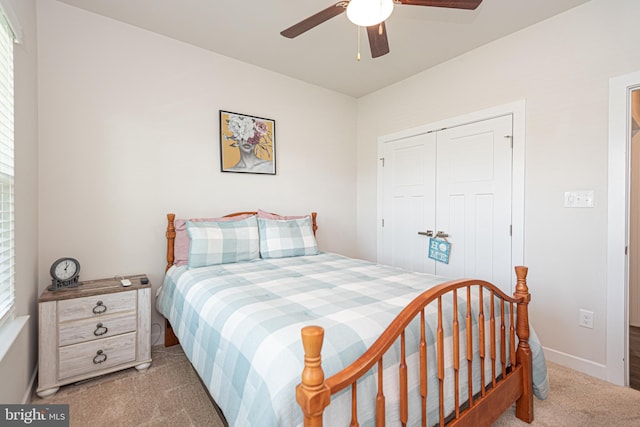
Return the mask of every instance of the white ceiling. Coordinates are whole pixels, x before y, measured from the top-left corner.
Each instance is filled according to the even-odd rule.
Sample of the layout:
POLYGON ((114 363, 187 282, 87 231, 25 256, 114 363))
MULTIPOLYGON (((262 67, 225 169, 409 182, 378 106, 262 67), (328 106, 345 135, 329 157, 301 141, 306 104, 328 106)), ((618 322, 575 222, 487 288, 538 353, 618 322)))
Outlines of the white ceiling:
POLYGON ((357 43, 357 28, 342 14, 293 39, 282 38, 280 31, 331 5, 331 0, 57 0, 62 2, 219 53, 267 69, 355 97, 360 97, 511 33, 546 19, 588 1, 584 0, 486 0, 474 11, 402 5, 396 5, 393 13, 386 23, 390 49, 390 53, 377 59, 371 59, 366 32, 362 32, 361 61, 356 61, 357 43))

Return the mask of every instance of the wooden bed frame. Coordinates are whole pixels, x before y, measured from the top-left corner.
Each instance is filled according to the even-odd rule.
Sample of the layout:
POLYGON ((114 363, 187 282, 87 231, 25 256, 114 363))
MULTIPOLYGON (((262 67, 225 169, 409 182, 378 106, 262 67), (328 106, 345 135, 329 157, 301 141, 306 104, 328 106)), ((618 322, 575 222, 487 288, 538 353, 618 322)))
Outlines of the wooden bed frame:
MULTIPOLYGON (((413 319, 420 315, 421 323, 419 350, 419 374, 422 417, 422 426, 427 425, 427 349, 424 324, 426 306, 436 303, 438 324, 435 349, 440 401, 439 425, 478 427, 489 426, 515 402, 516 417, 528 423, 533 421, 532 353, 528 343, 529 337, 528 306, 530 296, 526 281, 527 267, 515 267, 517 282, 514 296, 510 297, 492 284, 479 280, 464 280, 452 281, 430 288, 416 298, 404 309, 365 353, 345 369, 326 379, 321 364, 321 350, 325 331, 319 326, 306 326, 301 332, 305 356, 301 382, 296 388, 296 400, 304 413, 304 427, 322 427, 324 409, 330 404, 331 396, 351 386, 352 406, 352 426, 358 426, 357 395, 357 381, 377 365, 376 426, 385 426, 385 397, 383 393, 382 359, 386 351, 399 340, 401 358, 398 370, 400 399, 400 420, 404 426, 408 421, 408 371, 405 356, 405 329, 413 319), (442 297, 447 294, 453 294, 453 364, 455 406, 452 414, 445 414, 443 393, 445 378, 442 297), (483 345, 479 346, 481 378, 482 387, 479 393, 474 394, 470 385, 467 390, 458 390, 458 376, 467 374, 471 385, 474 335, 483 345), (458 319, 458 292, 466 294, 466 318, 458 319), (479 305, 478 320, 474 326, 471 314, 471 295, 478 295, 479 305), (466 367, 460 363, 461 339, 466 341, 466 367), (489 293, 491 312, 485 313, 483 307, 484 292, 489 293), (485 363, 491 368, 492 377, 485 381, 485 363), (465 321, 466 332, 461 338, 458 325, 465 321), (495 305, 499 307, 500 323, 496 325, 495 305), (485 331, 485 316, 489 316, 489 331, 485 331), (489 339, 489 355, 485 352, 486 339, 489 339), (505 316, 509 317, 508 331, 505 322, 505 316), (506 365, 507 355, 511 366, 506 365)), ((174 263, 175 215, 171 213, 167 215, 167 270, 174 263)), ((166 320, 165 346, 177 344, 178 340, 166 320)), ((314 234, 317 228, 315 211, 312 216, 314 234)), ((234 216, 253 212, 240 212, 225 216, 234 216)), ((435 420, 429 420, 430 426, 435 420)))

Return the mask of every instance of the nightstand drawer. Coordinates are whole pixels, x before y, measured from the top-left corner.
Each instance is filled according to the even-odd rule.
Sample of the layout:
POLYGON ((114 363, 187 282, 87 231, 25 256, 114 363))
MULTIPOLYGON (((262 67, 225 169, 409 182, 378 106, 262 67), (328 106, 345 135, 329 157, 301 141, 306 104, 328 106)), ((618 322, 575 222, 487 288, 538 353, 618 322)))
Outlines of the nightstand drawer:
POLYGON ((113 336, 135 331, 137 326, 136 311, 127 313, 105 316, 74 321, 70 322, 60 323, 58 329, 58 334, 59 346, 64 346, 94 340, 113 336))
POLYGON ((105 369, 136 360, 136 332, 103 339, 59 348, 59 379, 63 379, 105 369))
POLYGON ((59 322, 88 318, 96 318, 103 315, 136 310, 136 291, 127 291, 79 298, 67 300, 62 300, 58 302, 58 316, 59 322))

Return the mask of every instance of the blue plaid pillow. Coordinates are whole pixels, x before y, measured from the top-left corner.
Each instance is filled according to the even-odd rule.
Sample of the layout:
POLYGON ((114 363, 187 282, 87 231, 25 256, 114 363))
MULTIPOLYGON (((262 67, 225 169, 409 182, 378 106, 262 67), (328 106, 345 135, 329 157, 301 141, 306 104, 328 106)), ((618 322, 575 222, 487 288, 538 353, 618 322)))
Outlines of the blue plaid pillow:
POLYGON ((274 220, 259 217, 257 218, 260 237, 260 254, 262 258, 276 258, 318 254, 317 243, 313 231, 310 217, 306 217, 301 219, 283 220, 274 220))
POLYGON ((241 261, 248 261, 259 257, 259 239, 258 228, 255 215, 243 220, 227 222, 200 222, 186 221, 187 229, 190 239, 190 243, 188 263, 188 268, 193 268, 217 264, 231 263, 241 261))

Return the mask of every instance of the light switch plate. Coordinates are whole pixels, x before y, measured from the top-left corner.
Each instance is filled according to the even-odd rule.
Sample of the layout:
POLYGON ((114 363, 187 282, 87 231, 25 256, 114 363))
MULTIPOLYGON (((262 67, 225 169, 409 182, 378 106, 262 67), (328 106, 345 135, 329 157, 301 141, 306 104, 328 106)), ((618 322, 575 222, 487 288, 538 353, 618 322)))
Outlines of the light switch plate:
POLYGON ((568 191, 564 193, 564 207, 575 208, 590 208, 594 207, 594 190, 583 190, 581 191, 568 191))

